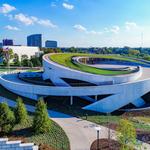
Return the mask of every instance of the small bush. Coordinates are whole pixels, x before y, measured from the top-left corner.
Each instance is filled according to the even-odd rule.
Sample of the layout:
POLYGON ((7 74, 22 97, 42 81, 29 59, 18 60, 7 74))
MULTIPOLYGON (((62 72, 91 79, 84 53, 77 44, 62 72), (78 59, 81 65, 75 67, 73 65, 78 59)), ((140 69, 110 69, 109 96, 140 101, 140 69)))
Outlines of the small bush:
POLYGON ((132 123, 133 122, 131 122, 126 119, 121 119, 119 123, 119 125, 117 131, 117 136, 118 140, 121 145, 121 150, 133 150, 134 148, 135 143, 136 145, 136 131, 132 123))
POLYGON ((11 108, 9 108, 7 103, 0 103, 0 132, 4 133, 5 134, 10 133, 12 130, 15 124, 15 120, 14 113, 9 109, 11 108))

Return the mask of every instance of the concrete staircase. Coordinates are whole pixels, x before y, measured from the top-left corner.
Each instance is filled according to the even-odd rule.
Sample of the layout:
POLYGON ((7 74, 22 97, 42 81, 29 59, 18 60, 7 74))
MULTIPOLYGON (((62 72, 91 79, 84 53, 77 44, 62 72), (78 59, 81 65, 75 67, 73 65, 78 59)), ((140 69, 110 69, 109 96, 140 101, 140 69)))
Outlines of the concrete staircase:
POLYGON ((38 146, 35 146, 34 143, 21 143, 21 141, 8 141, 8 138, 0 138, 0 150, 38 150, 38 146))

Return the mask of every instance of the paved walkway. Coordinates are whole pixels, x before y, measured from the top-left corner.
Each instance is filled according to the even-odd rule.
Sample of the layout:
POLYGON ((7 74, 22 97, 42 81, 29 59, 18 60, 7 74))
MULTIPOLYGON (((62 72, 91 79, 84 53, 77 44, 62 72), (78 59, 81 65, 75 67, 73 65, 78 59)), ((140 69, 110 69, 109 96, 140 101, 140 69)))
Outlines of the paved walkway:
MULTIPOLYGON (((63 128, 67 135, 70 141, 71 149, 72 150, 90 150, 90 146, 92 143, 96 138, 96 132, 95 127, 98 126, 97 124, 84 120, 74 117, 61 113, 54 111, 48 110, 49 115, 53 121, 54 120, 56 122, 63 128)), ((16 102, 6 98, 0 97, 0 103, 3 102, 7 102, 9 106, 14 107, 15 107, 16 103, 16 102)), ((100 134, 100 138, 107 138, 108 136, 108 130, 106 127, 100 126, 101 128, 100 134)), ((31 112, 34 112, 35 108, 34 106, 26 105, 27 110, 31 112)), ((145 146, 147 149, 148 150, 150 150, 150 145, 149 145, 144 142, 141 150, 145 150, 145 146)), ((112 131, 111 130, 114 139, 115 137, 114 132, 112 131)))

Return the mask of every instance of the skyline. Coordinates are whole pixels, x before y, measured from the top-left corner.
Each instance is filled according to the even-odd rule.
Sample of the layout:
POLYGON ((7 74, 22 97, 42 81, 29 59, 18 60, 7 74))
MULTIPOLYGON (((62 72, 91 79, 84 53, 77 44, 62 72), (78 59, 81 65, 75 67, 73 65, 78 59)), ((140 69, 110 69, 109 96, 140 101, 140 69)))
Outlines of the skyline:
POLYGON ((29 35, 39 33, 43 35, 43 45, 45 40, 57 40, 60 47, 68 47, 72 46, 81 47, 88 47, 92 46, 97 47, 110 46, 114 47, 118 46, 121 47, 125 46, 138 47, 142 46, 145 47, 150 47, 150 21, 148 20, 150 16, 150 12, 149 7, 150 1, 146 0, 140 1, 142 0, 125 0, 109 0, 109 2, 105 0, 44 0, 44 2, 41 0, 27 0, 22 3, 18 0, 0 0, 0 21, 1 32, 0 41, 4 38, 9 38, 14 39, 14 44, 19 44, 26 45, 26 37, 29 35), (142 39, 142 34, 143 36, 143 42, 142 39))

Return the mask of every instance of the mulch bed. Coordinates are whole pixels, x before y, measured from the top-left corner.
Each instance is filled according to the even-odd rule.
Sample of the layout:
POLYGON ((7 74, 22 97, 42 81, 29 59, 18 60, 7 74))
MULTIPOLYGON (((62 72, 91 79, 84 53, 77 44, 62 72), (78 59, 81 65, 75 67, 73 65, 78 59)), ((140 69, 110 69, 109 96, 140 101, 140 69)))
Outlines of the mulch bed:
POLYGON ((97 148, 97 144, 98 140, 95 140, 92 144, 90 150, 120 150, 120 144, 116 141, 111 139, 110 141, 107 139, 99 139, 99 148, 97 148))
POLYGON ((141 130, 137 130, 137 139, 139 139, 139 140, 144 142, 150 144, 150 132, 141 130))
POLYGON ((126 112, 123 114, 121 115, 124 117, 133 117, 138 116, 149 117, 150 115, 150 110, 145 110, 141 111, 136 111, 130 112, 126 112))

